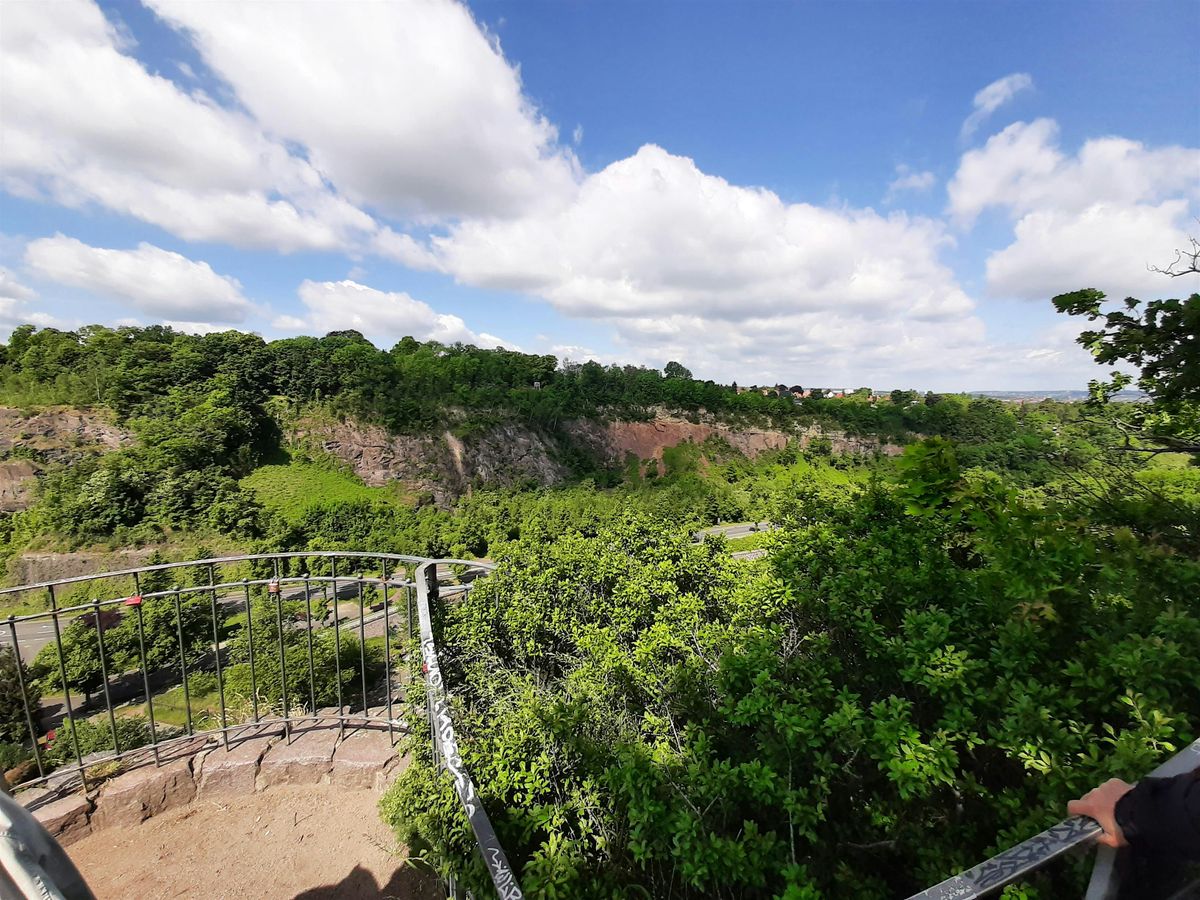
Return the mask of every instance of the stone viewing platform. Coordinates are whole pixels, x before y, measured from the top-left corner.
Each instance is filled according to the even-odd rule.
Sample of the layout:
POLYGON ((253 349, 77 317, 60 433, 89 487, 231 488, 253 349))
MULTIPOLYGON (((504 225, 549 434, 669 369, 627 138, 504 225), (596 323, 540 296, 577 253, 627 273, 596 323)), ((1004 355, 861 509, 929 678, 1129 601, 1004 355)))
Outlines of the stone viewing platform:
POLYGON ((347 790, 381 792, 408 762, 392 745, 386 728, 377 723, 347 724, 344 729, 332 721, 291 723, 290 739, 285 738, 283 720, 249 724, 230 733, 227 749, 220 735, 197 736, 160 747, 157 765, 151 750, 130 754, 123 761, 119 772, 84 794, 74 778, 21 792, 17 797, 65 847, 102 828, 135 826, 149 818, 194 801, 227 799, 283 786, 327 784, 347 790))

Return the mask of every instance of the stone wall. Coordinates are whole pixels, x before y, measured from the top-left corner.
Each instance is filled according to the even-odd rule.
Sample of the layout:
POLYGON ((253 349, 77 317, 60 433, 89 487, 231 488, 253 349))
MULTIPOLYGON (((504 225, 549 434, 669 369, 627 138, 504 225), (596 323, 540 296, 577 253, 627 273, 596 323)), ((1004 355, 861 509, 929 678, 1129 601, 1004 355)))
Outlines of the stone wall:
POLYGON ((69 769, 49 780, 47 787, 30 789, 15 795, 63 846, 101 828, 134 826, 155 815, 186 803, 266 790, 278 785, 332 784, 349 789, 383 790, 407 763, 407 758, 398 757, 385 727, 348 724, 343 732, 335 722, 294 724, 286 737, 282 721, 271 721, 245 727, 230 736, 227 746, 220 736, 194 736, 160 748, 157 764, 152 750, 140 750, 122 760, 121 772, 98 785, 90 779, 87 795, 78 790, 78 775, 69 769))

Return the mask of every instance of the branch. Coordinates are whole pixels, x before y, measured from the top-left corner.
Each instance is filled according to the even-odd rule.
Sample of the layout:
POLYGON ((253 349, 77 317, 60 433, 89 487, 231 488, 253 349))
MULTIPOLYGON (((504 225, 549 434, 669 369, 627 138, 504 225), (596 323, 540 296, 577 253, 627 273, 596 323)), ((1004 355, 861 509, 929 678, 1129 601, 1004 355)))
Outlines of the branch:
POLYGON ((1147 265, 1149 271, 1173 277, 1179 277, 1191 274, 1200 273, 1200 240, 1194 237, 1189 237, 1191 250, 1176 249, 1175 254, 1175 259, 1166 267, 1147 265))

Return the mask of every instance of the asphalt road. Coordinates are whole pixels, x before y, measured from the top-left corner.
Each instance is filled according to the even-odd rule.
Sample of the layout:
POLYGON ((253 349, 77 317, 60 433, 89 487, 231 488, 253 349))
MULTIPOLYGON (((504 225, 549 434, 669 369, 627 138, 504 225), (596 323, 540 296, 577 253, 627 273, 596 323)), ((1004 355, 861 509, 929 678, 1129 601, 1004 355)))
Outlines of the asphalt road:
POLYGON ((758 522, 754 523, 738 523, 714 526, 700 530, 696 534, 697 541, 707 534, 722 535, 729 539, 744 537, 754 533, 773 530, 773 526, 767 522, 758 522))

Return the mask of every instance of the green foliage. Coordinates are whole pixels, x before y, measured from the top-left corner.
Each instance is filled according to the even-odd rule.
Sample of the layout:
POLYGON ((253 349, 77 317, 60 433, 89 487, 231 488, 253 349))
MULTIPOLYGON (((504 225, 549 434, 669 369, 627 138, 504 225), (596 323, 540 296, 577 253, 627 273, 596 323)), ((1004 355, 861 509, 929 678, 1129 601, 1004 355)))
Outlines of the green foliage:
MULTIPOLYGON (((98 752, 115 750, 112 727, 106 715, 89 719, 73 719, 68 716, 56 730, 54 738, 44 756, 46 763, 52 767, 76 760, 76 737, 79 745, 78 752, 82 758, 98 752)), ((122 752, 151 744, 151 731, 148 720, 138 716, 120 716, 115 719, 117 740, 122 752)), ((170 727, 158 726, 158 739, 162 740, 175 732, 170 727)))
POLYGON ((398 495, 390 489, 368 487, 352 475, 329 466, 308 462, 294 462, 287 464, 261 466, 241 481, 241 485, 249 490, 264 508, 278 514, 288 523, 295 524, 303 521, 307 512, 313 509, 336 504, 396 500, 398 495))
POLYGON ((27 701, 32 709, 36 710, 40 701, 40 692, 35 684, 28 668, 23 666, 19 674, 16 656, 10 647, 0 647, 0 743, 23 743, 29 740, 29 734, 25 703, 27 701), (23 700, 21 686, 22 677, 25 685, 25 699, 23 700))
MULTIPOLYGON (((1087 289, 1056 296, 1052 301, 1057 311, 1101 323, 1100 329, 1081 332, 1078 342, 1090 350, 1100 365, 1131 364, 1139 371, 1135 383, 1151 397, 1151 405, 1135 407, 1130 420, 1148 443, 1200 454, 1200 294, 1193 294, 1186 299, 1157 299, 1145 303, 1132 297, 1105 311, 1106 295, 1099 290, 1087 289)), ((1128 374, 1116 373, 1110 381, 1092 381, 1093 405, 1104 406, 1112 395, 1135 380, 1128 374)))
MULTIPOLYGON (((1097 529, 1066 510, 1028 504, 994 477, 960 469, 948 442, 936 441, 909 451, 895 489, 876 481, 859 492, 803 491, 786 507, 770 574, 747 575, 728 560, 717 541, 696 546, 682 533, 639 518, 599 530, 594 538, 566 533, 552 543, 524 541, 509 548, 501 568, 446 614, 443 669, 454 689, 462 755, 530 897, 817 896, 890 897, 917 890, 1061 819, 1066 802, 1110 775, 1136 779, 1179 744, 1200 734, 1200 612, 1194 603, 1200 566, 1113 528, 1097 529)), ((382 808, 403 839, 480 891, 486 882, 447 779, 435 776, 420 746, 415 762, 391 790, 382 808)), ((1040 875, 1039 883, 1055 896, 1079 891, 1070 867, 1040 875)))
POLYGON ((283 700, 280 660, 280 646, 282 638, 288 707, 312 707, 314 695, 316 707, 344 705, 362 706, 361 674, 366 663, 368 690, 382 671, 382 648, 368 643, 361 651, 357 636, 344 629, 324 628, 312 631, 313 678, 310 682, 308 632, 304 625, 302 603, 285 602, 281 631, 279 612, 271 600, 257 600, 252 605, 252 629, 241 626, 229 642, 229 664, 223 673, 227 700, 255 701, 264 706, 278 706, 283 700), (251 651, 255 668, 251 674, 251 651))

